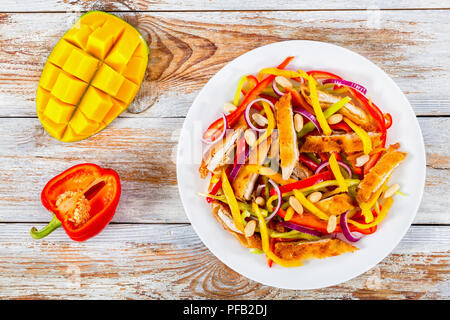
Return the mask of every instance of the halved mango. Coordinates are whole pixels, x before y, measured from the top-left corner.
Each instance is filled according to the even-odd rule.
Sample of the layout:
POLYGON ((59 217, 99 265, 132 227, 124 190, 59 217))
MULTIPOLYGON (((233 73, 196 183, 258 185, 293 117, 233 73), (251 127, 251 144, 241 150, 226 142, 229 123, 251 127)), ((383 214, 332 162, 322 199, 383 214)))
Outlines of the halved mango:
POLYGON ((36 95, 37 113, 42 124, 49 134, 62 141, 76 141, 84 139, 102 130, 127 108, 136 95, 143 80, 148 63, 149 50, 146 42, 139 32, 123 20, 113 15, 99 11, 92 11, 83 15, 55 46, 48 59, 42 72, 36 95))

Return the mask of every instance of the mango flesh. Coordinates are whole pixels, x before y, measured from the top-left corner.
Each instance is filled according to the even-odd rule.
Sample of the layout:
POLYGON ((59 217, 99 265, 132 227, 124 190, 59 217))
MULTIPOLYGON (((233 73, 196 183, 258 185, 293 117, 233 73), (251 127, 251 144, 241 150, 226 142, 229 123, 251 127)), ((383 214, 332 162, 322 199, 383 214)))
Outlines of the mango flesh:
POLYGON ((48 59, 42 72, 36 95, 37 114, 43 126, 49 134, 59 140, 68 142, 82 140, 97 133, 108 125, 128 107, 136 95, 143 80, 148 62, 148 47, 144 39, 139 32, 130 25, 116 16, 98 11, 85 13, 66 33, 55 46, 48 59))

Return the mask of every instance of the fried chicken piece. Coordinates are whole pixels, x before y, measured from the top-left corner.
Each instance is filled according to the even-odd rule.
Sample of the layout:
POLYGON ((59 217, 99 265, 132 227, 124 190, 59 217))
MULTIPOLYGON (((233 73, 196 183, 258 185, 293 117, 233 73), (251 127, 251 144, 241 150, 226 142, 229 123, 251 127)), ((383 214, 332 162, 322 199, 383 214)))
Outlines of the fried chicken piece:
POLYGON ((320 259, 330 257, 337 256, 343 253, 356 251, 358 248, 339 239, 328 239, 330 238, 309 242, 304 241, 294 242, 278 242, 275 244, 274 253, 280 258, 288 260, 297 260, 320 259))
POLYGON ((235 225, 230 211, 227 205, 222 203, 217 200, 213 200, 212 203, 213 214, 216 219, 222 224, 223 228, 233 235, 242 245, 248 248, 256 248, 262 250, 262 246, 261 239, 259 234, 255 233, 250 237, 245 237, 241 231, 237 229, 235 225))
MULTIPOLYGON (((355 132, 350 134, 339 134, 328 136, 307 136, 305 142, 300 149, 300 152, 311 152, 315 153, 328 152, 339 152, 352 153, 360 151, 363 151, 363 145, 362 141, 359 136, 355 132)), ((373 149, 381 145, 381 134, 373 132, 368 132, 369 136, 371 138, 373 149)))
POLYGON ((288 180, 291 176, 292 172, 298 161, 299 154, 296 133, 294 128, 293 113, 291 101, 291 94, 289 93, 282 96, 275 105, 276 111, 276 119, 279 137, 280 153, 282 175, 284 180, 288 180))
POLYGON ((354 208, 353 201, 349 195, 345 193, 341 193, 322 200, 316 203, 316 206, 323 211, 331 215, 339 215, 354 208))
POLYGON ((401 144, 397 143, 395 145, 391 145, 388 149, 385 154, 383 154, 379 160, 369 171, 364 177, 364 178, 358 187, 357 195, 356 197, 357 201, 361 203, 366 202, 369 200, 373 193, 377 192, 380 187, 381 187, 391 174, 396 167, 404 160, 407 154, 401 151, 397 151, 401 144))

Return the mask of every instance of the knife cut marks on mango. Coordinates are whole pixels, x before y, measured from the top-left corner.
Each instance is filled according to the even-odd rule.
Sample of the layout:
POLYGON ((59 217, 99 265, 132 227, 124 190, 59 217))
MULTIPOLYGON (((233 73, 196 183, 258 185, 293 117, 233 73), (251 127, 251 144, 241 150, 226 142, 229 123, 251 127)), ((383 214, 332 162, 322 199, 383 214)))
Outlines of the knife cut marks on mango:
POLYGON ((81 140, 93 135, 103 129, 125 110, 133 100, 139 89, 144 77, 148 62, 149 49, 146 42, 140 33, 125 21, 111 14, 98 11, 92 11, 83 15, 66 33, 55 46, 48 59, 42 72, 36 96, 37 114, 43 126, 49 134, 59 140, 68 142, 81 140))

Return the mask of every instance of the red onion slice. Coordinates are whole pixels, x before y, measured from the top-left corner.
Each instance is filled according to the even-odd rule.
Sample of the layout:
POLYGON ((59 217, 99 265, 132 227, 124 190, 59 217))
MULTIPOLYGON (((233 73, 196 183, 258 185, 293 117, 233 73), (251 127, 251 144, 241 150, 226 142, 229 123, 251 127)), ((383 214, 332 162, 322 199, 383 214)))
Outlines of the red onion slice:
POLYGON ((342 85, 353 88, 353 89, 357 90, 363 94, 365 95, 367 93, 367 89, 361 85, 360 85, 356 83, 345 80, 335 79, 326 79, 322 81, 322 84, 325 84, 330 83, 342 85))
POLYGON ((276 192, 278 196, 278 202, 276 207, 272 214, 265 218, 266 221, 270 221, 278 212, 281 206, 282 200, 282 195, 280 190, 278 186, 273 180, 269 179, 268 182, 271 183, 276 192))
POLYGON ((322 133, 322 129, 319 124, 318 121, 315 116, 305 109, 301 107, 295 107, 293 110, 294 113, 298 113, 304 116, 309 120, 312 122, 319 132, 320 133, 322 133))
POLYGON ((267 99, 262 98, 258 98, 250 102, 246 108, 244 116, 248 126, 252 129, 258 132, 262 132, 266 131, 266 128, 258 128, 252 124, 250 117, 250 111, 253 104, 260 101, 263 101, 269 104, 273 111, 274 109, 275 111, 275 107, 272 102, 267 99))
MULTIPOLYGON (((341 161, 337 161, 337 163, 345 169, 348 173, 350 178, 352 178, 352 171, 350 167, 348 165, 341 161)), ((329 165, 329 161, 324 161, 326 162, 321 163, 317 169, 316 170, 314 174, 316 174, 321 173, 319 172, 323 170, 322 169, 329 165)))
POLYGON ((259 196, 264 188, 265 188, 266 185, 264 184, 260 184, 256 189, 255 193, 257 197, 258 196, 259 196))
POLYGON ((229 180, 233 182, 242 166, 245 162, 248 157, 250 152, 250 148, 247 148, 243 156, 242 156, 240 160, 239 158, 236 164, 233 168, 229 175, 229 180))
POLYGON ((342 232, 347 240, 351 242, 355 242, 359 241, 362 237, 362 236, 357 237, 353 235, 350 231, 347 221, 347 219, 348 211, 346 212, 340 216, 340 223, 342 231, 342 232))
POLYGON ((277 95, 281 97, 282 96, 285 94, 286 93, 284 93, 280 90, 279 90, 275 80, 272 81, 272 86, 273 90, 277 95))
POLYGON ((280 223, 282 225, 285 227, 304 233, 315 236, 320 237, 321 235, 321 233, 319 231, 307 228, 288 221, 281 220, 280 223))
POLYGON ((213 141, 208 140, 203 138, 202 136, 201 141, 206 144, 213 144, 222 139, 223 139, 224 136, 228 126, 228 122, 227 121, 226 116, 223 112, 222 115, 222 117, 224 125, 223 126, 223 132, 213 141))

